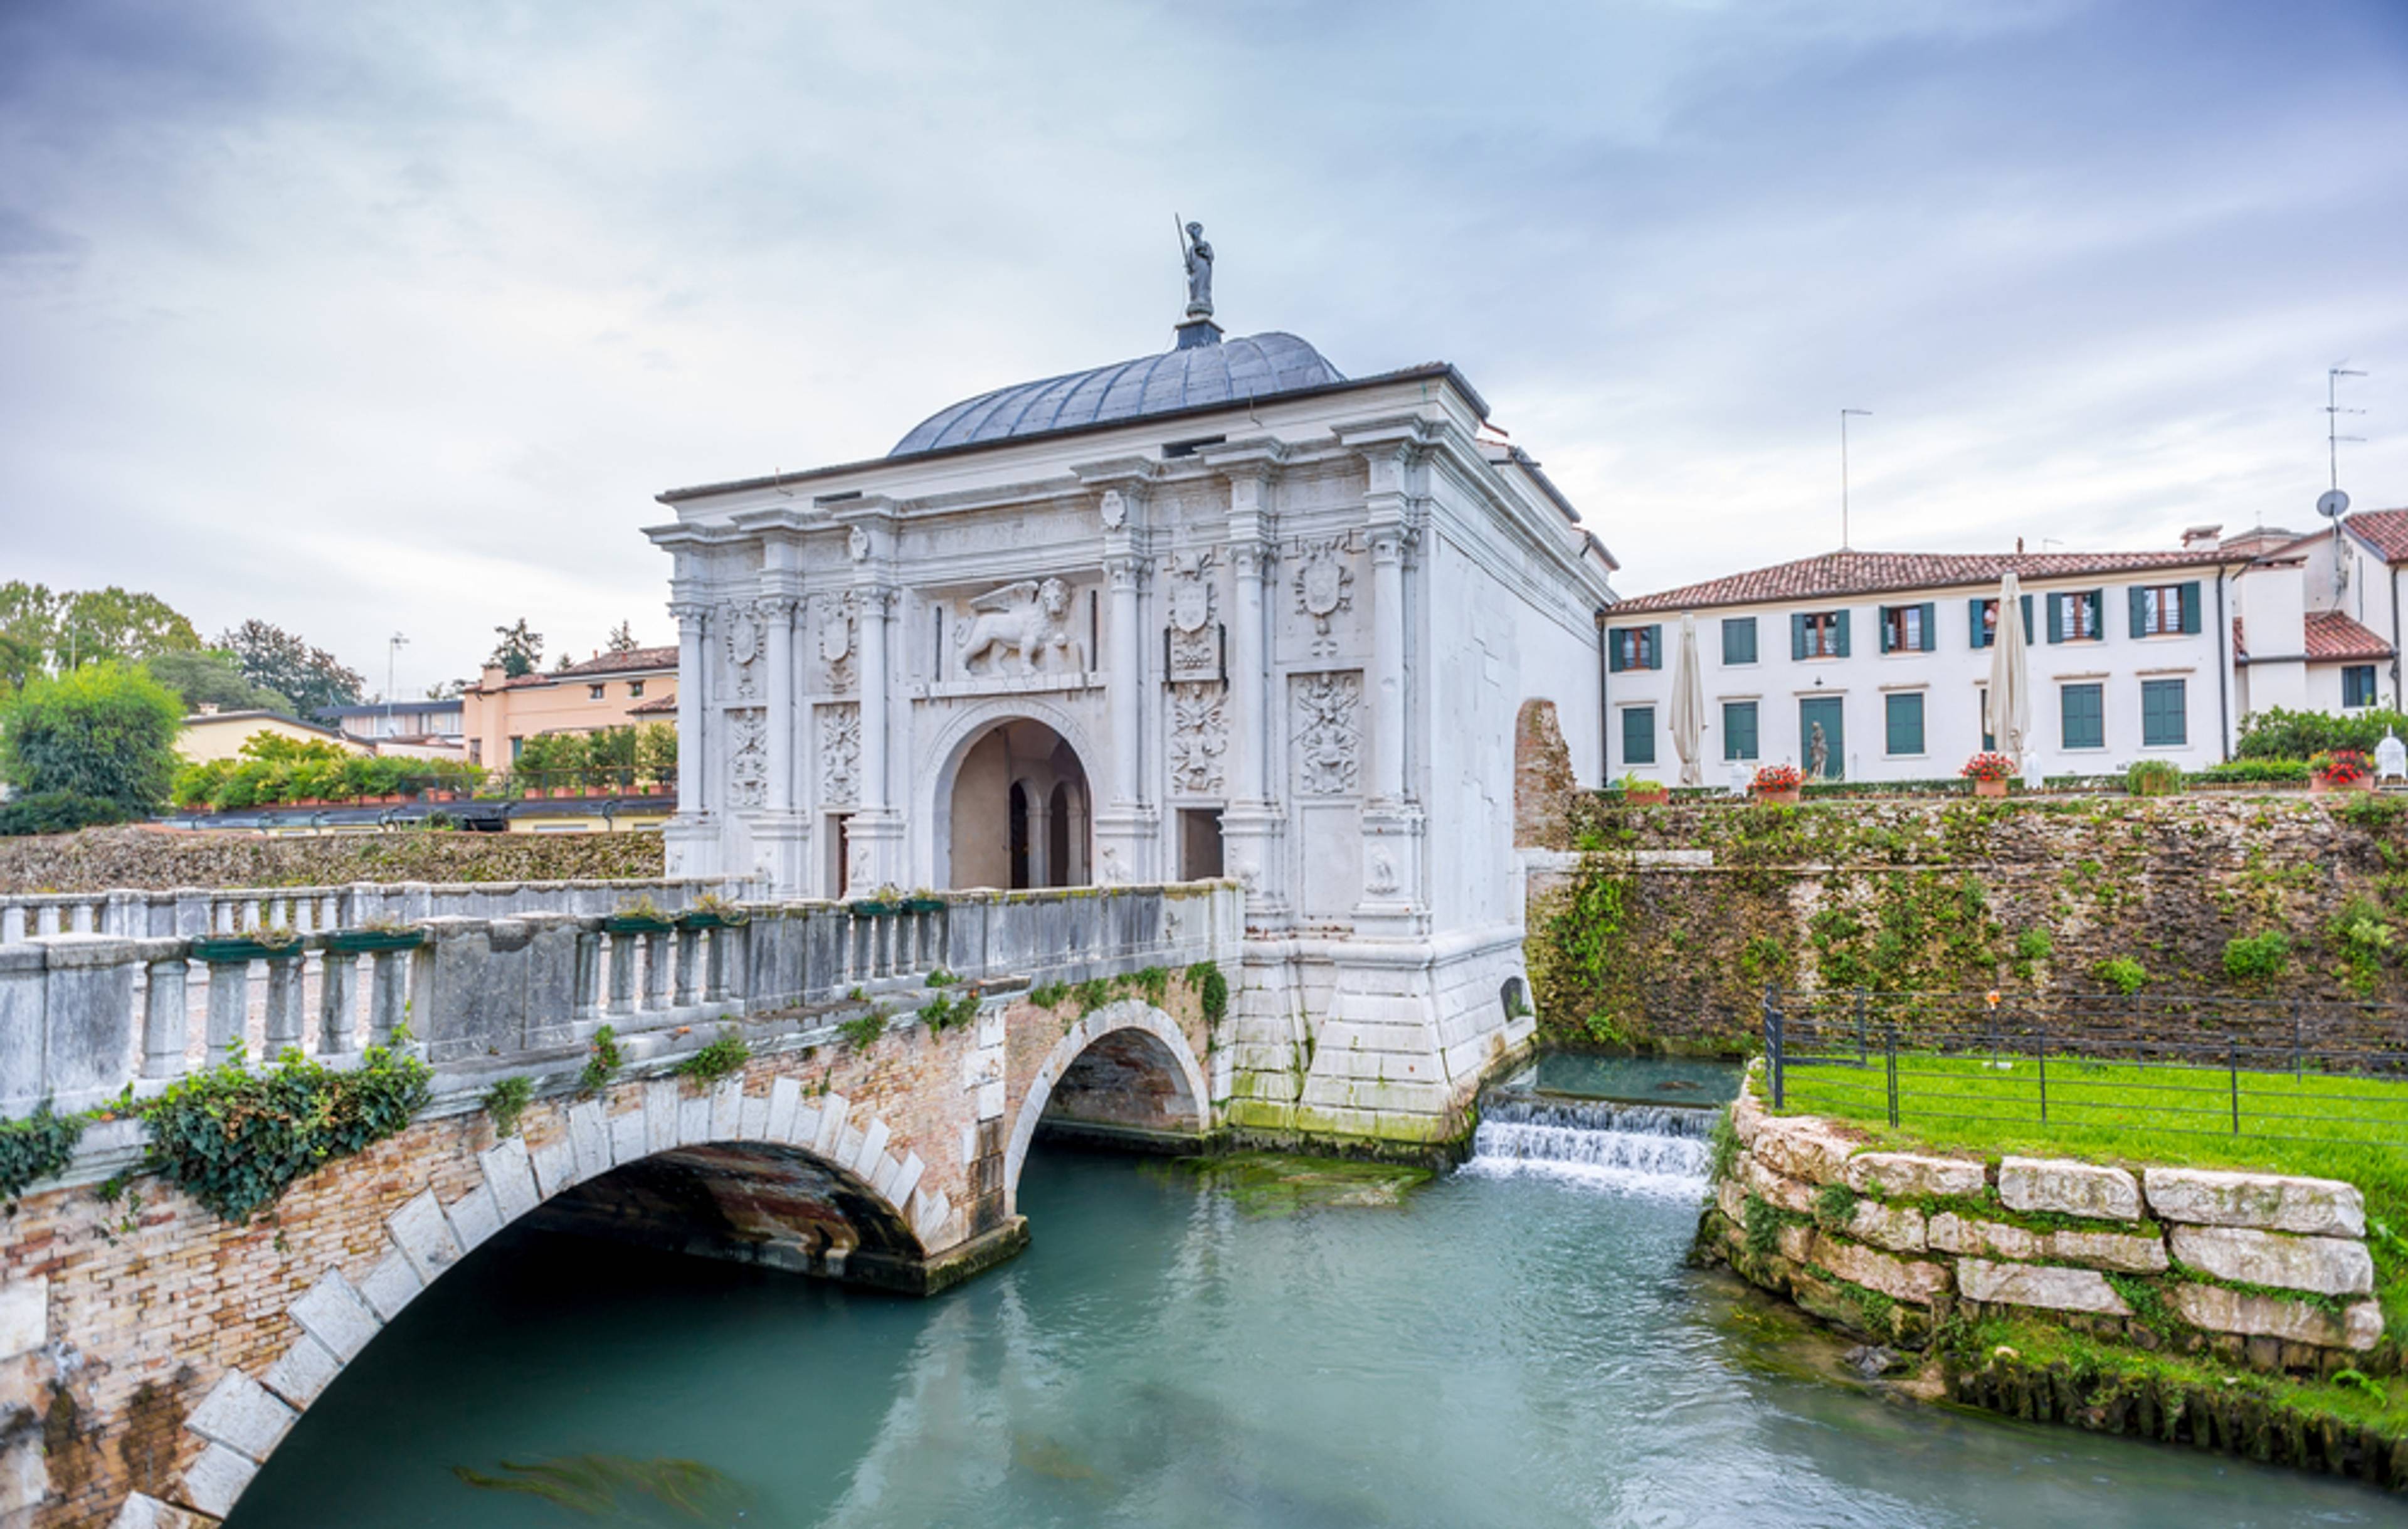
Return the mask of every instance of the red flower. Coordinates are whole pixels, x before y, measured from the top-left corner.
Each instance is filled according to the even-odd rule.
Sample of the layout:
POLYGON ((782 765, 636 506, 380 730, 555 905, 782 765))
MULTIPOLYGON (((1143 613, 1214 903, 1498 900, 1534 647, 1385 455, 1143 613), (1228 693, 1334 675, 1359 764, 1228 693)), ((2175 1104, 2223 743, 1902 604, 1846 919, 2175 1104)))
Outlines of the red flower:
POLYGON ((2017 772, 2017 767, 2012 758, 2000 753, 1986 751, 1973 755, 1959 771, 1961 775, 1978 781, 2001 781, 2013 778, 2017 772))

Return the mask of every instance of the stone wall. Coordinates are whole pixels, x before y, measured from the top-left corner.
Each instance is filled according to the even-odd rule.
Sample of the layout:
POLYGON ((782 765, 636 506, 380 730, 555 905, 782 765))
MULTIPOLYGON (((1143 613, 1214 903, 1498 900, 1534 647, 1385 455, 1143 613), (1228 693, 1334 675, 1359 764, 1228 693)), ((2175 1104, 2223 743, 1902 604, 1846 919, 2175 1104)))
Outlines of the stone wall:
POLYGON ((0 839, 0 894, 230 887, 338 886, 357 882, 471 882, 660 878, 664 873, 662 841, 658 832, 572 834, 498 834, 415 830, 371 834, 283 837, 223 830, 188 832, 130 826, 50 836, 0 839))
POLYGON ((2149 992, 2214 992, 2283 1001, 2408 1000, 2408 802, 2358 793, 2337 798, 2212 796, 1828 801, 1794 807, 1712 801, 1628 809, 1581 797, 1570 814, 1577 852, 1529 852, 1530 968, 1543 1031, 1556 1040, 1743 1046, 1756 1033, 1764 986, 2055 994, 2112 991, 2100 970, 2113 959, 2138 962, 2149 992), (2292 947, 2279 974, 2237 982, 2224 966, 2228 941, 2281 930, 2292 947))
POLYGON ((2071 1160, 2004 1157, 1994 1167, 1982 1159, 1867 1150, 1846 1128, 1812 1116, 1771 1116, 1746 1091, 1730 1109, 1737 1146, 1715 1177, 1700 1247, 1751 1280, 1836 1323, 1888 1343, 1920 1349, 1952 1314, 2045 1316, 2151 1349, 2173 1345, 2272 1373, 2317 1374, 2396 1365, 2396 1345, 2386 1345, 2361 1191, 2341 1181, 2171 1167, 2128 1169, 2071 1160))

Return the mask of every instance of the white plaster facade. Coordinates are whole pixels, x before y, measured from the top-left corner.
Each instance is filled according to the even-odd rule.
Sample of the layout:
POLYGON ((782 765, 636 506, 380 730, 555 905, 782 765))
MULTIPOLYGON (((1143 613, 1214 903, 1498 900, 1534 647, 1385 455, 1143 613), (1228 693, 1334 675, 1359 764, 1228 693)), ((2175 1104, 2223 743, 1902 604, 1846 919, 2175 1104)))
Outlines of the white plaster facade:
MULTIPOLYGON (((680 814, 667 829, 673 874, 758 873, 780 895, 823 897, 980 881, 1124 882, 1227 873, 1248 891, 1245 972, 1233 973, 1233 1122, 1262 1129, 1412 1137, 1451 1134, 1484 1070, 1531 1031, 1499 998, 1521 970, 1522 895, 1512 843, 1513 719, 1526 699, 1555 702, 1584 779, 1598 779, 1598 616, 1611 599, 1612 559, 1527 456, 1481 435, 1486 405, 1454 368, 1440 365, 1346 382, 1293 337, 1268 336, 1204 357, 1229 368, 1271 341, 1320 370, 1308 386, 1245 383, 1233 401, 1154 405, 1104 419, 660 496, 677 518, 646 533, 673 555, 672 607, 680 626, 680 814)), ((1191 321, 1178 352, 1028 388, 1082 397, 1137 367, 1156 377, 1220 340, 1191 321)), ((935 416, 904 442, 940 440, 979 399, 935 416)))

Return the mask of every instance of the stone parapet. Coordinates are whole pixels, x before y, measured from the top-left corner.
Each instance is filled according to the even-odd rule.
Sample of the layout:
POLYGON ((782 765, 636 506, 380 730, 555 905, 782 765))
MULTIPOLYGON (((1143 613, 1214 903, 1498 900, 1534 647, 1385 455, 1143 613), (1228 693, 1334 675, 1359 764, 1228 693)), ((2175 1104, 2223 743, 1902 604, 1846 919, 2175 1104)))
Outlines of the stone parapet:
POLYGON ((2324 1372, 2377 1363, 2385 1331, 2358 1189, 2333 1180, 2181 1168, 2128 1168, 2065 1159, 2007 1157, 1994 1166, 1980 1159, 1870 1149, 1851 1127, 1810 1116, 1772 1116, 1750 1089, 1730 1106, 1738 1149, 1727 1156, 1713 1184, 1700 1246, 1751 1280, 1828 1319, 1891 1342, 1916 1343, 1950 1310, 2030 1314, 2120 1330, 2150 1349, 2173 1344, 2210 1350, 2265 1370, 2324 1372))

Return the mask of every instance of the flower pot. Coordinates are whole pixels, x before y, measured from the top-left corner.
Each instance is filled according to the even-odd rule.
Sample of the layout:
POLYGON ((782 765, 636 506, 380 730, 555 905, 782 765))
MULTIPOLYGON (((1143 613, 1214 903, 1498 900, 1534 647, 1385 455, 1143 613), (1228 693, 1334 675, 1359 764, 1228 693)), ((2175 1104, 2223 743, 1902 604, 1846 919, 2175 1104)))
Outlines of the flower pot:
POLYGON ((241 964, 255 960, 281 961, 298 959, 304 953, 304 945, 297 940, 278 944, 268 944, 245 936, 220 936, 194 940, 190 947, 192 957, 208 964, 241 964))
POLYGON ((523 788, 523 800, 538 800, 542 798, 544 793, 540 788, 523 788))
POLYGON ((2320 773, 2311 775, 2310 786, 2311 793, 2319 795, 2332 792, 2361 791, 2369 788, 2369 777, 2361 776, 2345 779, 2320 773))
POLYGON ((1627 789, 1625 793, 1626 805, 1653 806, 1666 804, 1670 799, 1670 791, 1668 787, 1656 786, 1627 789))
POLYGON ((2006 778, 1987 779, 1976 778, 1973 782, 1973 792, 1977 797, 1989 798, 2003 798, 2007 796, 2010 783, 2006 778))
POLYGON ((677 916, 677 922, 684 928, 696 930, 738 928, 749 923, 749 915, 739 911, 723 911, 695 909, 683 912, 677 916))
POLYGON ((1779 788, 1753 788, 1752 794, 1756 801, 1763 802, 1795 805, 1800 803, 1802 787, 1779 788))
POLYGON ((615 934, 663 933, 675 929, 675 920, 666 915, 615 914, 606 917, 604 927, 607 931, 615 934))
POLYGON ((362 929, 335 930, 327 936, 327 950, 338 954, 368 954, 416 949, 425 942, 428 932, 423 929, 397 930, 362 929))

